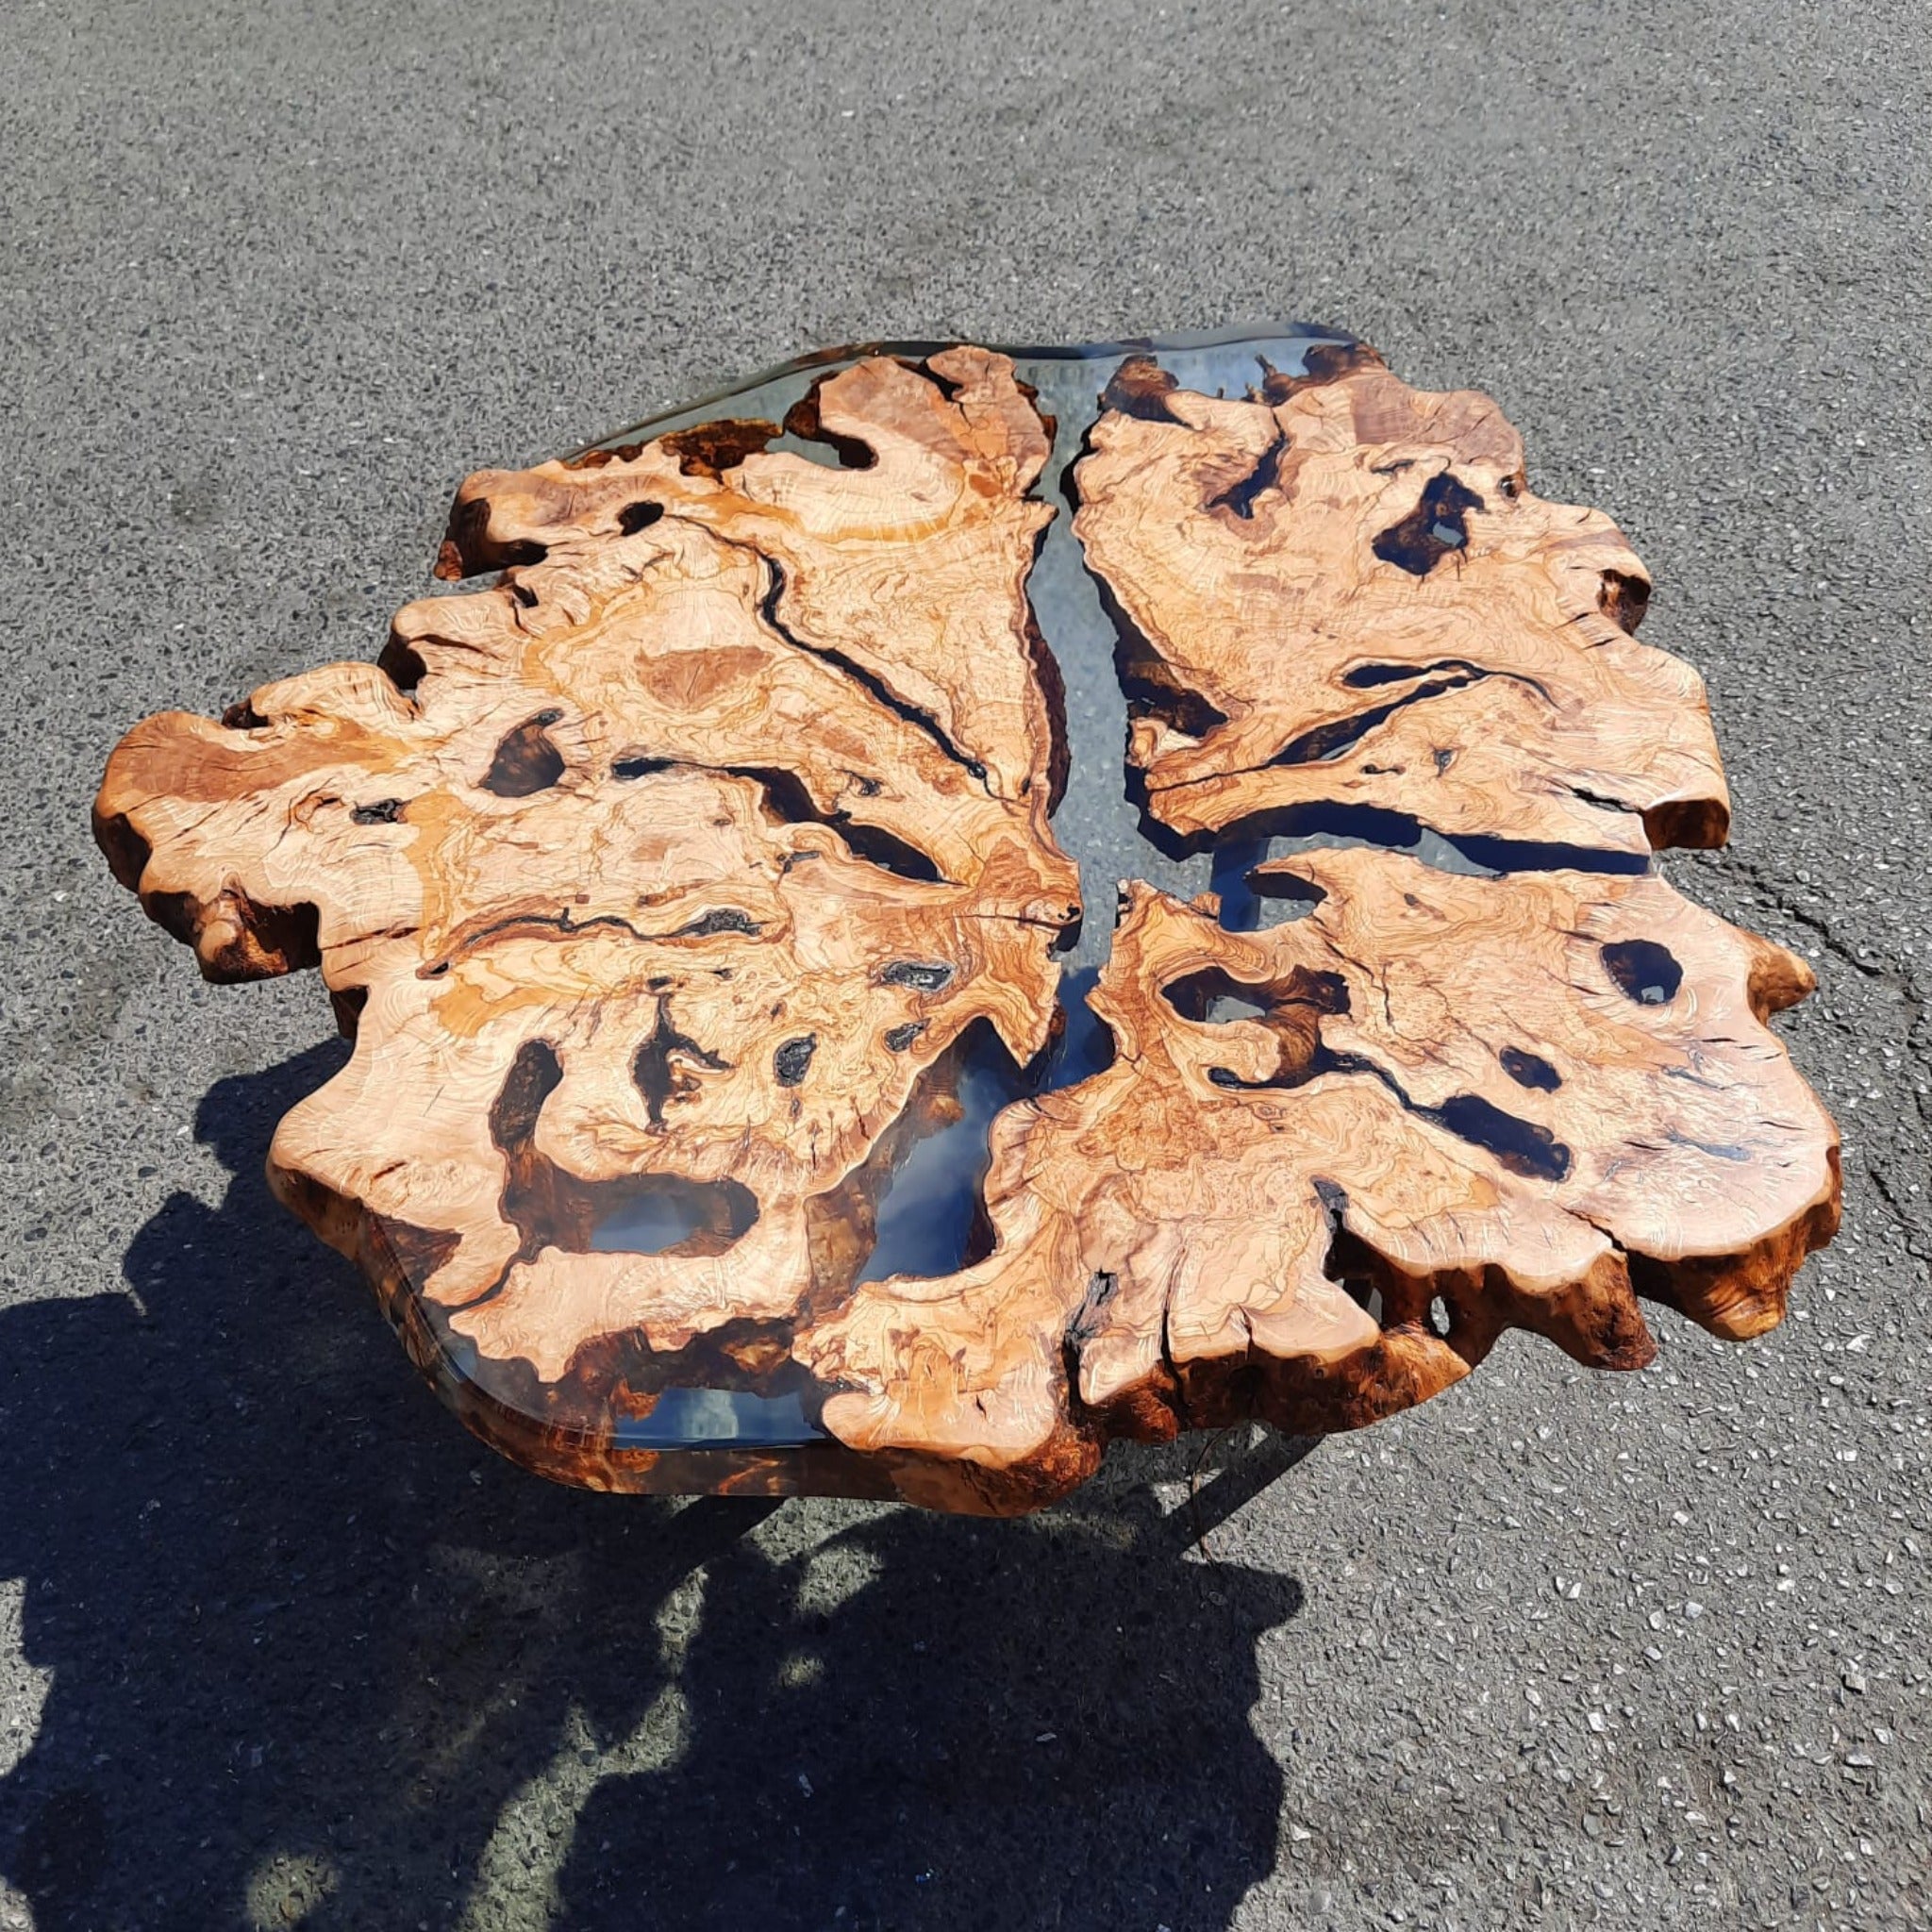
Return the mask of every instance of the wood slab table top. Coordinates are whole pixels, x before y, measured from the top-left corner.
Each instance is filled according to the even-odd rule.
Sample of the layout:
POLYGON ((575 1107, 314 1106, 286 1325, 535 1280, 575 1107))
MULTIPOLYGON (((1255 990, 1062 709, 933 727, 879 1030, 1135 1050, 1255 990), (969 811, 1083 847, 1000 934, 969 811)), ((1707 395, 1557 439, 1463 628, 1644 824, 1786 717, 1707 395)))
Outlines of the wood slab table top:
POLYGON ((899 342, 817 356, 571 458, 464 480, 434 573, 453 589, 400 609, 379 661, 329 665, 267 685, 217 720, 168 712, 130 730, 108 763, 94 829, 117 874, 216 981, 318 967, 353 1051, 278 1126, 269 1163, 277 1196, 367 1274, 413 1359, 473 1430, 533 1471, 601 1490, 895 1496, 934 1507, 1008 1514, 1050 1503, 1093 1474, 1108 1443, 1257 1420, 1302 1435, 1364 1425, 1447 1389, 1516 1327, 1603 1369, 1653 1359, 1643 1298, 1740 1341, 1779 1322, 1796 1268, 1838 1225, 1837 1133, 1766 1023, 1813 986, 1802 960, 1696 907, 1654 868, 1654 849, 1723 843, 1729 805, 1700 676, 1637 636, 1650 580, 1608 518, 1533 493, 1517 435, 1487 395, 1413 391, 1364 345, 1324 331, 1047 349, 899 342))

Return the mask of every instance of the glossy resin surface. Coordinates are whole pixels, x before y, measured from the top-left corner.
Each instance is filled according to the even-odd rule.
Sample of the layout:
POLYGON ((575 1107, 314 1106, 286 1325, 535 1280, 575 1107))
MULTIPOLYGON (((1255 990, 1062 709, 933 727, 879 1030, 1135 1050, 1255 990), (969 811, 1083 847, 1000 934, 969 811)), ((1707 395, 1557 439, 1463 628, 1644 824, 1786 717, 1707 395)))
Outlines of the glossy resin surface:
POLYGON ((1516 1325, 1604 1368, 1652 1357, 1640 1295, 1740 1338, 1775 1323, 1798 1262, 1837 1225, 1836 1133, 1764 1023, 1810 986, 1801 961, 1690 905, 1649 866, 1654 846, 1721 842, 1728 807, 1700 679, 1635 636, 1649 580, 1607 518, 1534 496, 1515 434, 1487 396, 1415 392, 1345 337, 1289 330, 1048 350, 900 341, 814 356, 553 464, 473 475, 459 490, 436 575, 457 588, 401 610, 379 664, 334 665, 260 690, 219 722, 169 713, 131 731, 108 768, 95 829, 118 874, 218 979, 320 966, 355 1054, 277 1134, 271 1173, 282 1199, 366 1270, 414 1358, 472 1428, 544 1474, 608 1489, 868 1494, 997 1513, 1047 1503, 1091 1474, 1107 1443, 1257 1418, 1303 1433, 1365 1424, 1447 1387, 1516 1325))

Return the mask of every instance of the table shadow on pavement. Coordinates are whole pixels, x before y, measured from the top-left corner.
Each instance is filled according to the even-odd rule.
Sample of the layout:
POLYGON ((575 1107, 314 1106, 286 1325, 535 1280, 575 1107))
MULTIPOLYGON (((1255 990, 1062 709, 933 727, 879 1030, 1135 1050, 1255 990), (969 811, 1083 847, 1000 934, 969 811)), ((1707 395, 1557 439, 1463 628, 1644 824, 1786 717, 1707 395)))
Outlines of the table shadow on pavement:
POLYGON ((1282 1776, 1249 1727, 1260 1639, 1300 1607, 1294 1580, 1232 1564, 1179 1561, 1184 1541, 1142 1487, 1004 1524, 857 1508, 830 1540, 748 1535, 777 1505, 593 1497, 528 1477, 473 1441, 416 1381, 360 1282, 270 1199, 261 1168, 274 1122, 341 1063, 338 1044, 210 1089, 196 1125, 234 1175, 219 1211, 177 1194, 142 1229, 124 1260, 128 1292, 30 1303, 0 1312, 0 1574, 25 1579, 23 1649, 50 1681, 36 1737, 0 1785, 0 1868, 45 1932, 89 1928, 634 1926, 1224 1926, 1242 1893, 1274 1867, 1282 1776))

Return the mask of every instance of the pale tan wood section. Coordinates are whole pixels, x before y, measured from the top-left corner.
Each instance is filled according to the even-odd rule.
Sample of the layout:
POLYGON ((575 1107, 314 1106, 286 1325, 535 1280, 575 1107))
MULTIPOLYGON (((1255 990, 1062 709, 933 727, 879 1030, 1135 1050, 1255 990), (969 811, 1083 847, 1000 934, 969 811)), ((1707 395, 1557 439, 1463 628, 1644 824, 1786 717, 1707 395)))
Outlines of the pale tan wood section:
MULTIPOLYGON (((224 723, 170 713, 135 728, 109 760, 95 824, 119 874, 220 979, 319 964, 357 1042, 348 1067, 286 1118, 274 1142, 272 1178, 293 1208, 425 1310, 436 1335, 524 1378, 546 1414, 614 1337, 649 1362, 718 1336, 734 1364, 782 1362, 789 1320, 813 1297, 838 1297, 866 1253, 870 1214, 896 1127, 940 1104, 921 1089, 982 1021, 1022 1062, 1044 1048, 1055 1014, 1056 944, 1079 913, 1077 879, 1046 822, 1060 741, 1023 589, 1046 508, 1028 497, 1047 437, 1004 358, 961 350, 925 371, 864 364, 824 385, 819 407, 866 469, 773 456, 710 474, 686 447, 592 467, 471 479, 453 523, 475 530, 480 505, 512 504, 521 552, 491 589, 424 600, 399 613, 384 665, 335 665, 261 689, 224 723), (626 1248, 625 1216, 679 1237, 626 1248)), ((648 1407, 649 1374, 635 1390, 574 1391, 592 1425, 602 1396, 648 1407)), ((587 1471, 603 1452, 589 1439, 572 1448, 587 1471)))
POLYGON ((1077 471, 1077 536, 1122 618, 1124 667, 1141 708, 1129 752, 1155 820, 1191 838, 1293 808, 1327 803, 1400 812, 1446 834, 1624 851, 1724 841, 1729 808, 1700 677, 1686 663, 1632 639, 1650 581, 1616 527, 1598 511, 1545 502, 1527 489, 1520 440, 1486 395, 1411 391, 1365 348, 1316 350, 1307 377, 1270 376, 1248 399, 1209 397, 1176 389, 1152 362, 1130 363, 1116 381, 1077 471))
POLYGON ((1318 901, 1306 916, 1253 934, 1224 931, 1211 913, 1134 884, 1093 1003, 1117 1037, 1115 1064, 1080 1085, 1012 1108, 997 1122, 987 1201, 997 1241, 984 1261, 946 1280, 874 1282, 801 1338, 799 1349, 824 1380, 853 1385, 826 1407, 841 1438, 863 1449, 932 1452, 1003 1472, 1079 1468, 1106 1434, 1158 1435, 1257 1414, 1291 1431, 1351 1427, 1424 1399, 1465 1374, 1507 1326, 1533 1329, 1594 1367, 1640 1367, 1655 1352, 1636 1295, 1668 1300, 1717 1333, 1741 1338, 1777 1321, 1794 1268, 1836 1228, 1840 1177, 1836 1131, 1762 1021, 1810 986, 1801 961, 1693 907, 1659 878, 1551 873, 1494 880, 1444 874, 1384 851, 1311 852, 1269 868, 1274 889, 1318 901))
POLYGON ((890 358, 870 358, 823 381, 793 421, 865 465, 833 473, 799 453, 763 450, 780 425, 750 423, 667 437, 629 454, 600 452, 519 473, 478 472, 459 491, 441 571, 449 576, 613 536, 663 509, 754 551, 770 575, 768 615, 789 634, 858 666, 965 762, 984 768, 988 788, 1002 800, 1046 799, 1042 780, 1056 783, 1055 672, 1034 653, 1012 651, 1011 640, 1031 630, 1024 585, 1035 543, 1054 512, 1029 493, 1050 451, 1050 434, 1003 357, 966 346, 933 356, 922 373, 890 358), (714 467, 721 455, 739 458, 721 477, 714 467))

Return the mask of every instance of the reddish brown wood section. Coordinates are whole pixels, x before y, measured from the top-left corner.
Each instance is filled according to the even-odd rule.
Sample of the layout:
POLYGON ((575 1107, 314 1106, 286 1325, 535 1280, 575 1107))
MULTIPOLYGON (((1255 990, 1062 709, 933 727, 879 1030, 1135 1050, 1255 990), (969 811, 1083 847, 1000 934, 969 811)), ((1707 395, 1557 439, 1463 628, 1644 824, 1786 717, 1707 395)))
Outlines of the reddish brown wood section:
POLYGON ((1811 985, 1800 961, 1690 906, 1659 878, 1588 869, 1593 857, 1724 835, 1724 791, 1695 673, 1628 638, 1647 580, 1607 521, 1528 494, 1516 438, 1485 397, 1419 395, 1357 350, 1235 402, 1178 391, 1147 361, 1122 370, 1078 468, 1078 537, 1122 617, 1137 768, 1155 821, 1184 837, 1283 825, 1296 808, 1370 806, 1542 868, 1464 877, 1387 850, 1318 850, 1259 868, 1285 921, 1249 934, 1136 884, 1093 1003, 1117 1041, 1107 1071, 1008 1108, 994 1124, 983 1241, 955 1274, 861 1282, 882 1186, 909 1143, 951 1116, 961 1055, 987 1034, 1024 1063, 1047 1044, 1078 885, 1048 821, 1066 774, 1058 679, 1026 602, 1051 432, 1005 356, 960 346, 918 364, 874 356, 818 384, 787 424, 836 462, 774 447, 779 425, 724 421, 616 453, 467 480, 437 573, 498 580, 404 608, 381 665, 335 665, 262 689, 221 722, 168 713, 131 731, 108 763, 95 829, 119 875, 219 980, 318 965, 356 1046, 346 1068, 282 1122, 270 1164, 281 1198, 369 1273, 415 1357, 478 1432, 535 1469, 601 1488, 842 1489, 980 1511, 1035 1507, 1086 1477, 1111 1434, 1156 1438, 1255 1414, 1293 1431, 1356 1426, 1437 1392, 1517 1325, 1606 1368, 1651 1357, 1640 1295, 1740 1338, 1775 1323, 1798 1261, 1837 1224, 1837 1137, 1763 1021, 1811 985), (824 1438, 783 1453, 638 1447, 667 1389, 796 1397, 824 1438))

